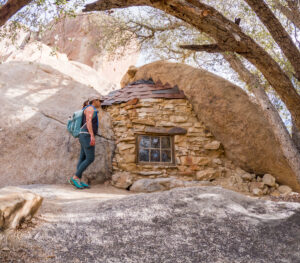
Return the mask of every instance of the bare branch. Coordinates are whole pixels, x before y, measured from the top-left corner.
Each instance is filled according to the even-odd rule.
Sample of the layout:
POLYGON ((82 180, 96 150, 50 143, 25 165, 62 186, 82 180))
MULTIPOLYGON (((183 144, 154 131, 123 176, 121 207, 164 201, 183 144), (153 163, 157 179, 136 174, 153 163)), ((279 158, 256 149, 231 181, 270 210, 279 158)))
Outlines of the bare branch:
POLYGON ((0 26, 4 25, 9 19, 10 18, 22 8, 31 2, 33 0, 9 0, 1 7, 0 8, 0 26))
POLYGON ((132 6, 150 6, 161 10, 169 14, 186 22, 200 31, 205 33, 212 37, 219 47, 225 50, 232 50, 241 55, 260 70, 270 84, 275 90, 287 107, 293 117, 298 128, 300 129, 300 96, 297 92, 289 76, 282 70, 277 62, 260 46, 250 37, 243 32, 239 26, 225 17, 219 12, 211 6, 202 3, 201 0, 166 0, 162 1, 148 0, 100 0, 92 4, 86 6, 85 11, 100 10, 105 10, 113 8, 122 8, 132 6))
POLYGON ((221 48, 216 44, 211 44, 207 45, 181 45, 178 47, 185 49, 195 51, 204 51, 208 53, 221 53, 227 51, 231 51, 229 50, 224 50, 221 48))
POLYGON ((300 53, 290 36, 268 6, 263 0, 245 0, 248 4, 254 11, 262 22, 267 28, 276 42, 280 47, 284 54, 290 62, 294 69, 295 73, 295 77, 300 81, 300 53))

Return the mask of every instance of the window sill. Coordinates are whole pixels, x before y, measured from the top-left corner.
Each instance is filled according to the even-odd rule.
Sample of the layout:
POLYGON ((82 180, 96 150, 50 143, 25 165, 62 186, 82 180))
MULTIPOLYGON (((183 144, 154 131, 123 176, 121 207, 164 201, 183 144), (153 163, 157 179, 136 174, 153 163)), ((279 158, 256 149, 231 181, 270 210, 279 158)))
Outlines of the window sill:
POLYGON ((170 164, 172 163, 168 164, 156 163, 152 162, 154 163, 144 162, 140 162, 135 164, 138 166, 146 168, 144 167, 148 166, 146 167, 151 168, 157 166, 160 168, 175 168, 178 166, 175 164, 170 164))

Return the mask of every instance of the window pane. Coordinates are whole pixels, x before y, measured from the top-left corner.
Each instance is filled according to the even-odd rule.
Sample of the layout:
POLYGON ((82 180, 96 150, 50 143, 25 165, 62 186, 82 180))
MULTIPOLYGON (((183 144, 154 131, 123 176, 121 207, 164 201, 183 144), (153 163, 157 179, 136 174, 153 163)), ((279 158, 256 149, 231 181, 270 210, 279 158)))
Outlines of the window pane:
POLYGON ((162 148, 171 148, 170 145, 171 145, 170 142, 170 137, 163 137, 161 138, 162 142, 162 148))
POLYGON ((141 148, 139 150, 139 161, 142 161, 149 162, 149 150, 141 148))
POLYGON ((160 148, 160 137, 151 137, 151 148, 160 148))
POLYGON ((162 162, 171 162, 171 151, 169 150, 162 150, 162 162))
POLYGON ((153 162, 160 162, 160 150, 151 150, 151 154, 150 161, 153 162))
POLYGON ((150 137, 148 136, 141 136, 140 143, 139 147, 140 145, 140 147, 149 148, 150 146, 150 137))

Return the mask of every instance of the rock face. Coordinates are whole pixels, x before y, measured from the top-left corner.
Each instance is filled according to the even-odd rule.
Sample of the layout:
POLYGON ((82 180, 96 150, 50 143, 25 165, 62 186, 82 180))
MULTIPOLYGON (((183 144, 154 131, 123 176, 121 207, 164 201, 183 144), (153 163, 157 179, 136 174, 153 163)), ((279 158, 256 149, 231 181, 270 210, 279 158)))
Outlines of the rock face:
POLYGON ((127 46, 125 50, 118 50, 121 54, 116 57, 118 58, 111 58, 108 53, 104 53, 99 44, 102 40, 102 38, 107 38, 105 30, 107 31, 111 23, 112 18, 108 16, 96 14, 79 14, 74 18, 68 17, 59 21, 54 22, 44 34, 41 41, 62 53, 66 53, 69 59, 83 63, 93 68, 104 78, 111 83, 118 87, 122 77, 126 72, 129 65, 136 63, 139 55, 136 49, 137 46, 134 40, 127 46))
POLYGON ((23 189, 15 187, 0 188, 0 230, 13 229, 20 225, 23 221, 29 221, 33 217, 40 207, 42 203, 43 198, 40 196, 23 189))
POLYGON ((19 231, 14 244, 14 235, 10 236, 11 244, 0 242, 0 258, 7 262, 55 262, 59 263, 68 262, 142 262, 148 263, 167 262, 201 262, 205 263, 220 262, 300 262, 300 203, 294 203, 263 201, 256 198, 249 198, 234 192, 215 187, 204 187, 180 188, 158 193, 144 194, 136 194, 126 197, 118 190, 109 194, 103 189, 97 193, 95 189, 79 192, 70 188, 72 186, 56 187, 44 186, 28 187, 32 191, 42 194, 44 198, 43 206, 37 219, 37 225, 29 231, 19 231), (124 197, 116 200, 102 200, 107 198, 124 197), (4 245, 8 251, 1 250, 4 245))
POLYGON ((300 184, 286 161, 269 124, 256 104, 250 101, 249 97, 243 90, 231 83, 209 72, 182 64, 159 61, 144 66, 137 69, 130 68, 130 72, 123 77, 121 84, 123 86, 132 81, 151 78, 155 81, 159 80, 163 83, 168 83, 172 85, 177 85, 185 93, 193 107, 193 109, 197 116, 210 130, 217 140, 221 142, 225 149, 225 154, 229 158, 238 166, 251 173, 262 174, 268 173, 273 175, 279 183, 288 185, 297 191, 300 191, 300 184))
MULTIPOLYGON (((52 49, 42 44, 32 43, 23 50, 10 55, 6 63, 0 64, 0 102, 1 106, 0 127, 0 165, 1 169, 0 178, 0 186, 36 183, 65 183, 70 176, 75 173, 80 147, 78 140, 70 137, 66 129, 67 118, 75 111, 81 108, 83 102, 90 96, 100 93, 112 84, 100 78, 96 71, 85 65, 78 62, 69 62, 66 56, 58 53, 53 57, 51 53, 52 49)), ((88 179, 101 182, 110 177, 111 171, 111 162, 114 146, 113 136, 108 114, 101 110, 99 114, 100 132, 105 138, 96 136, 96 157, 94 162, 86 173, 88 179)))

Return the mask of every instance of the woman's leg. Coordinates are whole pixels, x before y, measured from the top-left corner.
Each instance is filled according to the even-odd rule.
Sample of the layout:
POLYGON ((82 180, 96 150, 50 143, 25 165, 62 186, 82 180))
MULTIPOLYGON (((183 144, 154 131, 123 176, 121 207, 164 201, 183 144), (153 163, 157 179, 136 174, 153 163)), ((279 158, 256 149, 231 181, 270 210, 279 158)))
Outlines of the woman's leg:
POLYGON ((79 160, 77 165, 77 169, 75 170, 78 170, 80 165, 86 158, 86 157, 83 146, 81 144, 81 148, 79 160))
POLYGON ((87 134, 81 134, 79 138, 81 144, 85 155, 85 159, 78 165, 78 170, 77 168, 76 176, 81 179, 82 175, 82 174, 93 161, 94 161, 95 157, 95 146, 90 146, 90 136, 87 134))

